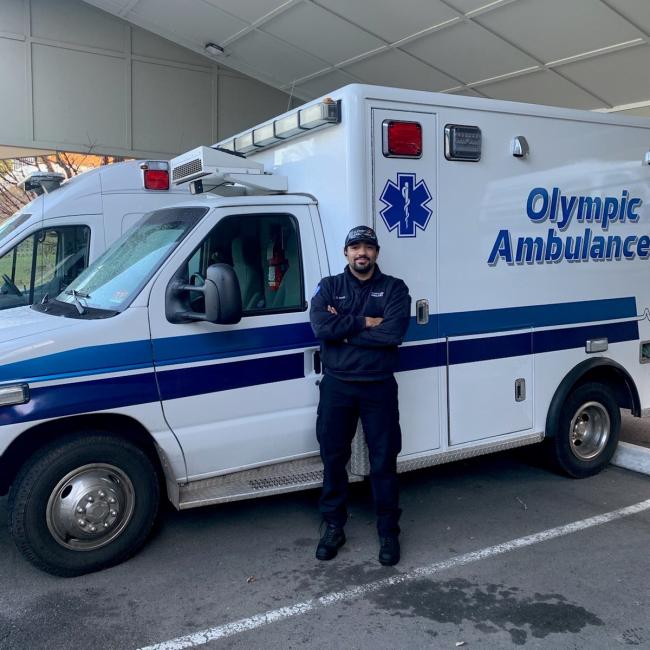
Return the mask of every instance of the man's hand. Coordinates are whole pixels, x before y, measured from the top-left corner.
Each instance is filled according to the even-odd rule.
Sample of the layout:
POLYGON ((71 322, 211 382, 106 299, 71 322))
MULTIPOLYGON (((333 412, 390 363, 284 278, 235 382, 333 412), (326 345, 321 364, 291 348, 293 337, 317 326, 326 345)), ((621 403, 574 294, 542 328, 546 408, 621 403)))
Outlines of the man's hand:
POLYGON ((336 309, 330 305, 327 306, 327 310, 330 314, 337 315, 338 315, 338 313, 336 309))

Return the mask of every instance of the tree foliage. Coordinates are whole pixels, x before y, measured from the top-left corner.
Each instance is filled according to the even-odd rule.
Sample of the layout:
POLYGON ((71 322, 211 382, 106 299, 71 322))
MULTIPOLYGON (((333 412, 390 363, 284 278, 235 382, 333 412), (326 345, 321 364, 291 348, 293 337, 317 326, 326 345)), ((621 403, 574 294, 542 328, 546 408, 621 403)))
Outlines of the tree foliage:
POLYGON ((58 151, 48 155, 16 159, 0 160, 0 222, 9 217, 33 199, 33 195, 24 191, 19 185, 27 176, 37 171, 60 173, 68 179, 91 168, 125 160, 121 157, 111 156, 103 156, 92 154, 80 154, 58 151))

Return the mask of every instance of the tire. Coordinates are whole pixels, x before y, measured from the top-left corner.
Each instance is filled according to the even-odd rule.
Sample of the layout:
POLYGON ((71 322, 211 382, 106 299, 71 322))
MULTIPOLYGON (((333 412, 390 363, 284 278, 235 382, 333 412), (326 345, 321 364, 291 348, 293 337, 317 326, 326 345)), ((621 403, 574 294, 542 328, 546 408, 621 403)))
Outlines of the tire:
POLYGON ((160 496, 160 486, 155 468, 146 454, 130 442, 99 432, 87 432, 82 435, 60 439, 36 453, 20 471, 10 490, 8 502, 10 531, 18 548, 33 565, 51 574, 68 577, 76 576, 106 568, 124 561, 138 551, 145 542, 157 515, 160 496))
POLYGON ((610 461, 618 444, 621 418, 618 405, 606 386, 599 383, 592 382, 579 385, 570 393, 563 404, 556 422, 551 428, 552 437, 549 441, 549 450, 555 465, 565 474, 574 478, 585 478, 599 473, 610 461))

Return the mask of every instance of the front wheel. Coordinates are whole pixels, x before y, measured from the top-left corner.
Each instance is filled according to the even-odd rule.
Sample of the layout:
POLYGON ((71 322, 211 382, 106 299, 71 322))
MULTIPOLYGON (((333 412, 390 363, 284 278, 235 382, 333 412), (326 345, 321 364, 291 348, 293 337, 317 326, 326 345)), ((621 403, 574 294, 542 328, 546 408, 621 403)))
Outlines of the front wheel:
POLYGON ((561 471, 574 478, 583 478, 597 474, 610 462, 618 443, 621 422, 619 406, 605 385, 599 383, 591 382, 579 386, 569 394, 551 431, 553 436, 549 443, 553 459, 561 471))
POLYGON ((159 482, 153 464, 145 453, 130 442, 101 433, 89 433, 56 441, 36 454, 22 469, 13 484, 9 496, 9 524, 11 533, 20 551, 37 567, 55 575, 76 576, 108 567, 127 559, 143 545, 156 517, 159 500, 159 482))

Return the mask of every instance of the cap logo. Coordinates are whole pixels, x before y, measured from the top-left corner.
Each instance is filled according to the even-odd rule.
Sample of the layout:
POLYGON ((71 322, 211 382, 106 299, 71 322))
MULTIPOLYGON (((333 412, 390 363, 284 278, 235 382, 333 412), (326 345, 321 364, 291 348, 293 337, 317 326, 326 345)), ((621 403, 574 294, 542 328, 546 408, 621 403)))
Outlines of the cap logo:
POLYGON ((368 242, 378 247, 378 242, 376 234, 371 228, 364 226, 358 226, 349 231, 345 241, 345 247, 353 243, 364 241, 368 242))

